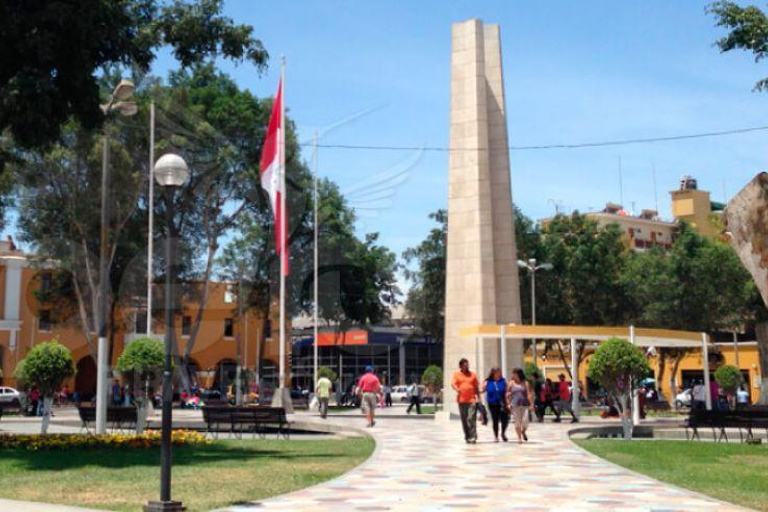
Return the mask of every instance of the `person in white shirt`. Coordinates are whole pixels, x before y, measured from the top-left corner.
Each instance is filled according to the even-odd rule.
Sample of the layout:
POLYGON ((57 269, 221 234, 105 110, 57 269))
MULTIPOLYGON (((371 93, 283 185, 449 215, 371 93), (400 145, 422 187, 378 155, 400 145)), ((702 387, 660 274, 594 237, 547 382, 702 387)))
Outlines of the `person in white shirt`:
POLYGON ((417 383, 413 382, 407 389, 407 395, 409 399, 410 403, 407 409, 407 414, 410 414, 412 408, 415 406, 418 415, 422 414, 421 413, 421 390, 417 383))
POLYGON ((740 409, 748 406, 750 402, 749 393, 743 386, 740 386, 737 391, 737 405, 740 409))
POLYGON ((702 381, 697 381, 692 390, 691 397, 692 395, 692 409, 702 410, 706 408, 706 389, 702 381))

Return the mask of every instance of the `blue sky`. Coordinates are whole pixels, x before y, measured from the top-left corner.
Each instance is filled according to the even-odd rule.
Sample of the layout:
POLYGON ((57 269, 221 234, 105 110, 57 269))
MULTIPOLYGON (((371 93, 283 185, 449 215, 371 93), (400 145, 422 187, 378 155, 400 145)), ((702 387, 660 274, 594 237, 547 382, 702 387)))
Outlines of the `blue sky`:
MULTIPOLYGON (((275 93, 281 54, 288 58, 286 102, 304 140, 310 141, 312 133, 361 110, 376 109, 324 135, 321 144, 444 146, 448 143, 450 87, 450 24, 473 17, 501 25, 510 144, 532 145, 675 135, 768 125, 768 94, 751 92, 754 83, 768 73, 768 68, 742 53, 721 54, 712 44, 723 32, 705 12, 706 2, 608 2, 414 1, 410 2, 308 1, 282 2, 227 0, 226 13, 240 23, 251 24, 272 56, 268 72, 260 76, 251 66, 221 65, 244 87, 263 97, 275 93)), ((553 214, 555 205, 584 211, 601 208, 606 201, 619 201, 618 166, 622 160, 625 207, 654 208, 652 168, 655 164, 659 209, 664 218, 670 215, 668 192, 676 187, 681 174, 693 174, 716 201, 735 192, 766 164, 768 131, 749 134, 697 140, 603 148, 512 152, 513 198, 526 214, 538 219, 553 214)), ((446 206, 448 161, 445 153, 425 153, 408 171, 406 180, 394 189, 391 204, 362 219, 360 231, 380 231, 382 241, 398 253, 420 241, 432 226, 426 214, 446 206)), ((411 151, 393 152, 329 149, 319 151, 320 173, 337 182, 344 191, 419 156, 411 151)), ((160 61, 155 71, 161 72, 168 62, 160 61)))

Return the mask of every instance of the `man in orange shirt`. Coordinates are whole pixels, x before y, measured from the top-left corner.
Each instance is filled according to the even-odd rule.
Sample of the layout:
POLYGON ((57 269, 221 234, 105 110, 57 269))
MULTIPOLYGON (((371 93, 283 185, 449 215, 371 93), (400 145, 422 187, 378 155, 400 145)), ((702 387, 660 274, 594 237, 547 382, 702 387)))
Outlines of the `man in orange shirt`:
POLYGON ((459 363, 460 370, 455 373, 452 380, 452 387, 457 394, 457 398, 461 421, 465 437, 465 441, 471 444, 475 444, 477 439, 477 431, 476 427, 477 417, 477 401, 480 396, 480 391, 478 379, 475 373, 471 372, 470 373, 468 359, 462 358, 459 363))

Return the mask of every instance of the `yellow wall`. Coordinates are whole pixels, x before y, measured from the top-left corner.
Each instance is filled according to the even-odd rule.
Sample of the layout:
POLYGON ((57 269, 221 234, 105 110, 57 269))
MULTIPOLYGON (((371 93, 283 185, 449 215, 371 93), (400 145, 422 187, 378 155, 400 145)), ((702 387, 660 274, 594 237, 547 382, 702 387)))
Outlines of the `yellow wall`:
MULTIPOLYGON (((40 282, 34 278, 38 270, 25 267, 22 271, 22 288, 20 309, 21 329, 18 335, 16 350, 10 350, 10 333, 0 330, 0 346, 2 350, 1 367, 6 385, 15 385, 13 374, 17 363, 38 343, 56 339, 70 349, 76 364, 89 356, 88 344, 78 325, 76 316, 70 316, 47 332, 40 331, 37 315, 40 308, 34 294, 40 282)), ((229 302, 225 300, 227 285, 223 283, 212 283, 208 304, 202 318, 200 330, 191 356, 201 370, 214 369, 224 359, 235 359, 237 332, 242 329, 244 346, 245 322, 238 322, 236 311, 237 305, 236 300, 229 302), (224 337, 224 318, 234 318, 234 332, 231 338, 224 337)), ((244 354, 243 365, 253 369, 256 359, 257 343, 261 343, 262 361, 278 362, 278 351, 279 321, 276 303, 270 307, 272 330, 272 339, 263 341, 264 320, 254 312, 248 313, 248 352, 244 354)), ((112 366, 116 362, 123 349, 126 336, 135 337, 130 311, 117 313, 118 318, 114 340, 112 366)), ((184 304, 183 313, 176 316, 176 332, 182 352, 187 338, 182 335, 182 316, 187 315, 193 318, 198 310, 195 303, 184 304)), ((153 324, 153 332, 161 336, 164 331, 164 321, 156 318, 153 324)), ((4 296, 5 267, 0 266, 0 302, 4 296)), ((290 363, 290 343, 287 343, 286 356, 288 368, 290 363)), ((92 333, 91 338, 94 348, 97 343, 96 333, 92 333)), ((49 307, 56 309, 54 305, 42 305, 43 309, 49 307)), ((77 312, 67 312, 66 316, 77 312)))
POLYGON ((719 234, 717 227, 710 221, 711 208, 710 193, 706 191, 694 189, 680 190, 671 192, 672 200, 672 213, 675 218, 690 223, 701 234, 707 236, 715 236, 719 234))

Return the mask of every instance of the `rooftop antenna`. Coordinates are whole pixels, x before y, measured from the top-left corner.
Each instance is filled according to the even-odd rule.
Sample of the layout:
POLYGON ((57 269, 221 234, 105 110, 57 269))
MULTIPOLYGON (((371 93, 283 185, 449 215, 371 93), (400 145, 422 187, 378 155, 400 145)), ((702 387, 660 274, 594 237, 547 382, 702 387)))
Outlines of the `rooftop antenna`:
POLYGON ((658 201, 657 184, 656 179, 656 172, 655 163, 656 162, 652 163, 652 172, 653 188, 654 192, 655 210, 658 214, 659 210, 658 201))
POLYGON ((623 188, 622 165, 622 159, 619 155, 618 162, 619 185, 620 193, 620 204, 623 210, 624 207, 623 192, 623 188))

